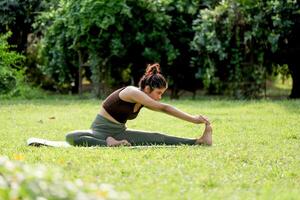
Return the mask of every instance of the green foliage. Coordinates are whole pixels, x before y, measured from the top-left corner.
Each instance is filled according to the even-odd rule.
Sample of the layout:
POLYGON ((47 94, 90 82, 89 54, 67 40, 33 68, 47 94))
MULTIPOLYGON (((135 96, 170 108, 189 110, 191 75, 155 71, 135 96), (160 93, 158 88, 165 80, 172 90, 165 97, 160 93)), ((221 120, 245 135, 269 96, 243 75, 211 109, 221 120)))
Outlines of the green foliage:
POLYGON ((170 78, 179 82, 183 81, 178 76, 186 76, 186 72, 190 72, 186 78, 193 78, 196 68, 189 69, 190 58, 192 54, 189 45, 193 37, 193 32, 190 27, 195 16, 201 5, 199 0, 187 1, 146 1, 142 0, 136 1, 111 1, 101 0, 93 1, 89 0, 81 1, 72 0, 59 3, 59 8, 45 13, 40 18, 38 24, 50 24, 45 29, 45 36, 42 42, 41 57, 44 61, 41 67, 44 73, 53 79, 58 89, 64 86, 70 88, 72 84, 76 86, 79 62, 79 54, 82 55, 82 62, 90 66, 93 75, 92 78, 94 85, 111 86, 129 83, 121 76, 130 69, 132 79, 136 84, 143 71, 147 63, 160 62, 164 68, 164 72, 171 73, 170 78))
POLYGON ((11 31, 13 36, 10 39, 10 44, 16 45, 15 47, 18 53, 25 53, 27 44, 27 38, 28 34, 33 32, 32 24, 33 24, 36 16, 42 11, 58 0, 44 0, 40 1, 32 0, 6 0, 0 2, 0 32, 4 32, 11 31))
MULTIPOLYGON (((293 22, 286 13, 294 13, 299 7, 296 1, 284 1, 276 0, 262 1, 258 0, 254 1, 237 1, 225 0, 213 9, 205 9, 200 11, 198 18, 194 23, 195 36, 192 44, 193 48, 200 53, 198 60, 204 66, 209 69, 211 80, 206 85, 208 88, 215 84, 214 80, 217 76, 221 80, 223 89, 219 92, 228 90, 230 93, 239 98, 247 97, 250 98, 259 96, 263 88, 267 71, 272 71, 272 62, 274 62, 270 56, 278 51, 279 39, 287 35, 293 24, 293 22)), ((207 76, 203 73, 202 76, 207 76)))
MULTIPOLYGON (((78 56, 79 53, 83 54, 83 62, 89 64, 93 73, 93 82, 96 84, 112 84, 120 78, 119 74, 133 64, 129 61, 123 62, 131 56, 130 51, 134 50, 134 52, 142 56, 151 61, 160 59, 160 49, 172 49, 165 38, 166 33, 161 31, 163 26, 168 26, 170 19, 162 12, 159 4, 154 4, 150 2, 145 3, 133 1, 107 1, 103 0, 93 1, 74 1, 61 2, 60 8, 49 13, 45 13, 41 21, 47 20, 52 21, 52 25, 48 28, 43 41, 42 50, 42 56, 45 61, 42 67, 43 71, 57 82, 59 87, 66 84, 70 85, 76 81, 77 70, 79 65, 78 56), (150 29, 153 33, 146 34, 150 29), (141 50, 141 45, 146 47, 141 50), (143 24, 149 24, 148 28, 143 24), (48 18, 53 15, 53 19, 48 18), (137 52, 138 48, 142 51, 137 52)), ((168 59, 171 63, 173 57, 170 55, 168 59)))
POLYGON ((75 91, 79 84, 79 76, 82 72, 82 66, 86 66, 84 71, 92 72, 91 78, 95 89, 96 96, 105 95, 104 88, 118 86, 131 83, 137 84, 139 78, 142 74, 147 63, 159 62, 163 67, 163 73, 167 74, 171 87, 195 90, 203 85, 197 80, 201 80, 210 93, 223 94, 229 94, 238 98, 255 98, 260 96, 263 90, 267 74, 273 71, 274 55, 280 51, 279 47, 285 37, 289 35, 291 27, 294 23, 292 16, 299 8, 296 1, 271 0, 265 1, 258 0, 252 1, 246 0, 234 1, 230 0, 220 1, 203 1, 197 0, 181 1, 167 0, 163 1, 125 0, 110 1, 106 0, 83 0, 61 1, 48 11, 40 15, 35 26, 42 30, 44 36, 40 45, 39 58, 40 62, 39 67, 46 77, 46 81, 53 85, 55 90, 66 92, 75 91), (191 80, 188 84, 186 80, 191 80))
MULTIPOLYGON (((50 168, 50 169, 43 165, 33 166, 27 165, 21 162, 15 161, 11 161, 6 157, 0 157, 0 195, 1 199, 53 199, 57 200, 76 199, 96 200, 113 199, 128 199, 128 193, 120 193, 115 191, 112 185, 104 184, 99 184, 99 185, 91 183, 88 184, 79 179, 73 182, 63 179, 62 172, 57 168, 50 168)), ((20 155, 16 159, 22 159, 20 155)))
POLYGON ((22 68, 25 57, 15 52, 10 50, 12 46, 8 44, 7 40, 11 35, 11 31, 3 35, 0 35, 0 91, 1 99, 9 98, 14 97, 19 97, 28 99, 35 98, 44 98, 45 93, 36 87, 34 88, 29 85, 26 81, 24 75, 24 71, 22 68))
POLYGON ((273 73, 275 73, 272 75, 276 75, 274 76, 280 75, 281 79, 283 83, 290 78, 291 78, 291 74, 289 69, 287 65, 286 64, 281 66, 276 66, 273 73))
POLYGON ((49 9, 55 9, 55 6, 59 0, 43 0, 39 1, 33 0, 9 0, 0 2, 0 33, 11 32, 11 36, 7 39, 10 46, 10 50, 13 50, 24 55, 23 64, 18 66, 18 70, 14 70, 13 75, 10 69, 9 71, 2 69, 2 74, 5 74, 5 82, 10 82, 10 88, 15 87, 12 85, 16 85, 17 89, 1 97, 8 98, 12 96, 22 96, 26 98, 30 98, 38 96, 41 96, 42 92, 38 88, 33 88, 23 82, 30 82, 30 84, 39 87, 44 79, 38 67, 39 61, 37 58, 37 54, 35 46, 38 42, 41 30, 37 28, 32 27, 36 17, 43 11, 49 9), (17 72, 21 80, 15 80, 14 76, 17 72))
POLYGON ((23 57, 15 52, 14 51, 10 51, 10 47, 7 41, 8 37, 12 34, 9 31, 8 33, 4 35, 0 35, 0 94, 6 94, 14 91, 17 87, 17 86, 22 79, 22 74, 18 70, 21 64, 23 57))

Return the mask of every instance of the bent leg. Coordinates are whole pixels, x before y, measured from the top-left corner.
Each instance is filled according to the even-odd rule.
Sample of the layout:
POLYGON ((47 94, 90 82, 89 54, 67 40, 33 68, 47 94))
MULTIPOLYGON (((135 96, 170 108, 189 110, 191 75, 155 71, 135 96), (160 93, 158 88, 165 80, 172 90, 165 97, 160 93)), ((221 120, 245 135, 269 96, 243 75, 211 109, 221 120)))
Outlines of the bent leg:
POLYGON ((117 140, 114 138, 110 136, 106 138, 107 146, 111 147, 124 146, 131 146, 131 144, 126 140, 117 140))
POLYGON ((107 143, 105 139, 97 137, 95 134, 93 134, 91 130, 77 130, 79 131, 74 131, 66 135, 66 141, 70 144, 76 146, 84 146, 88 147, 93 146, 107 146, 107 143))
POLYGON ((126 130, 126 131, 117 135, 113 136, 116 140, 127 140, 130 144, 135 146, 140 145, 195 145, 196 141, 196 139, 184 138, 166 135, 165 134, 148 132, 143 131, 131 130, 126 130))

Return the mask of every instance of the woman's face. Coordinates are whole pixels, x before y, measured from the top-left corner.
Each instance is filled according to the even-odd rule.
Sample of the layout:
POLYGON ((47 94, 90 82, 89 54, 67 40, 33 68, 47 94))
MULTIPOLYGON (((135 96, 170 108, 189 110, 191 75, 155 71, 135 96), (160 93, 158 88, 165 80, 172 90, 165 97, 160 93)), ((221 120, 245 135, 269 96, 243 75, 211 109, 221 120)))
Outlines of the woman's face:
POLYGON ((168 88, 156 88, 151 91, 150 86, 147 90, 146 88, 146 92, 148 96, 156 101, 157 101, 161 100, 162 96, 166 90, 168 88))

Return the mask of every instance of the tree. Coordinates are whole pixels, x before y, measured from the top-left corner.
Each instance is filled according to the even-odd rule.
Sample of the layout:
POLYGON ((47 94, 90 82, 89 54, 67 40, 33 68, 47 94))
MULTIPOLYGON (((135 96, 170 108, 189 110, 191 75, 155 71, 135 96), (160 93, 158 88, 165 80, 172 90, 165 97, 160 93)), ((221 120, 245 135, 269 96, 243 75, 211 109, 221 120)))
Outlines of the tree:
POLYGON ((293 80, 291 94, 290 93, 290 98, 300 98, 300 62, 299 58, 300 52, 300 15, 299 4, 295 9, 289 10, 285 10, 285 14, 290 13, 284 17, 288 17, 293 23, 290 30, 286 32, 285 33, 284 35, 280 37, 279 44, 279 49, 277 53, 273 56, 274 60, 281 64, 288 64, 289 69, 293 80), (298 12, 297 10, 298 7, 298 12))
POLYGON ((58 83, 58 87, 66 86, 70 87, 72 82, 76 82, 79 67, 82 63, 86 63, 91 67, 93 83, 96 87, 96 95, 98 96, 105 91, 102 90, 107 86, 119 85, 128 81, 128 72, 133 77, 133 81, 137 83, 137 78, 142 74, 147 63, 162 61, 171 65, 176 56, 176 52, 168 37, 167 31, 172 19, 165 12, 165 2, 157 1, 127 1, 121 0, 117 1, 101 0, 94 1, 92 0, 79 1, 75 0, 71 0, 67 2, 61 2, 59 9, 46 13, 40 18, 43 24, 47 24, 50 20, 51 24, 44 33, 45 36, 42 42, 41 56, 44 61, 42 70, 58 83))
POLYGON ((264 88, 264 79, 267 72, 271 72, 273 64, 279 62, 273 57, 282 50, 279 48, 281 39, 291 35, 291 31, 295 25, 292 14, 299 10, 299 6, 296 1, 262 1, 258 0, 254 1, 236 1, 228 0, 224 1, 213 9, 208 9, 200 11, 198 19, 194 21, 195 36, 193 42, 193 48, 200 54, 195 59, 204 66, 201 76, 206 80, 206 86, 213 92, 221 93, 226 90, 232 95, 239 98, 250 97, 258 97, 264 88))
POLYGON ((46 0, 41 1, 31 0, 6 0, 0 2, 0 33, 4 33, 9 31, 13 33, 8 42, 15 47, 17 52, 21 53, 25 53, 27 45, 27 40, 28 34, 33 32, 32 24, 34 23, 35 17, 42 11, 44 10, 55 1, 49 2, 46 0))
POLYGON ((38 66, 39 65, 37 57, 37 50, 36 46, 41 36, 40 31, 34 28, 33 25, 35 23, 36 17, 40 15, 40 13, 48 9, 55 10, 57 4, 59 0, 42 0, 38 1, 34 0, 6 0, 0 2, 0 32, 4 33, 9 31, 13 34, 8 39, 8 43, 11 45, 10 48, 25 56, 24 65, 22 65, 22 71, 26 72, 26 81, 30 81, 36 85, 40 85, 41 82, 44 81, 44 77, 40 70, 38 66))
POLYGON ((82 1, 72 0, 61 2, 59 8, 45 13, 41 16, 38 24, 46 24, 44 31, 44 36, 41 47, 41 57, 43 61, 41 68, 53 81, 58 89, 71 88, 73 84, 80 92, 80 84, 83 74, 82 65, 87 66, 92 72, 92 79, 97 97, 104 92, 104 88, 118 86, 130 83, 137 84, 139 77, 144 73, 144 69, 147 63, 159 62, 163 67, 163 72, 170 74, 169 79, 174 92, 173 98, 178 96, 178 90, 183 87, 195 90, 196 87, 200 87, 202 83, 192 84, 197 81, 195 75, 198 66, 190 65, 190 61, 192 54, 189 45, 193 38, 193 32, 190 27, 199 9, 204 6, 199 0, 181 1, 146 1, 142 0, 136 1, 132 0, 128 1, 120 0, 116 1, 100 0, 95 1, 89 0, 82 1), (184 79, 194 80, 191 85, 181 85, 185 83, 184 79))

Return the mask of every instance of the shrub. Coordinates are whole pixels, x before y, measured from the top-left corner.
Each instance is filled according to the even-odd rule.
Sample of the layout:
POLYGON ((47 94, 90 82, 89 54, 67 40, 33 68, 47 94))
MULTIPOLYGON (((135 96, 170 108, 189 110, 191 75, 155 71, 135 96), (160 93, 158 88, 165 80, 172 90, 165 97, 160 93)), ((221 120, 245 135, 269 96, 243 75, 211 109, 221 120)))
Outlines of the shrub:
POLYGON ((36 166, 30 166, 18 161, 11 161, 6 157, 0 157, 0 199, 35 199, 44 200, 48 199, 63 200, 76 199, 80 200, 113 199, 128 199, 129 197, 127 193, 115 191, 112 185, 106 184, 102 184, 98 185, 93 183, 87 184, 79 179, 73 181, 64 180, 60 170, 57 168, 49 169, 42 165, 36 166))
POLYGON ((29 85, 25 80, 24 73, 24 69, 21 71, 22 63, 25 57, 11 50, 11 46, 8 44, 7 40, 11 35, 11 31, 3 35, 0 35, 0 92, 1 98, 9 98, 18 96, 27 99, 44 97, 44 93, 38 88, 34 88, 29 85))
POLYGON ((18 67, 21 65, 21 61, 22 61, 24 57, 20 55, 13 51, 10 51, 10 46, 7 41, 7 38, 12 34, 9 32, 3 35, 0 35, 0 94, 6 94, 16 89, 18 82, 22 79, 22 75, 20 71, 18 71, 18 67))

